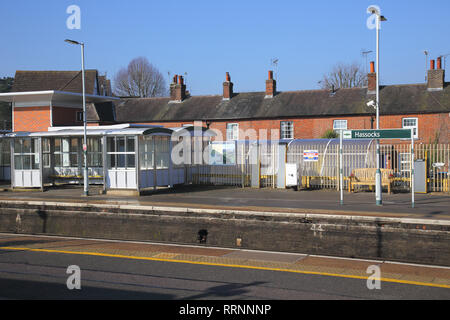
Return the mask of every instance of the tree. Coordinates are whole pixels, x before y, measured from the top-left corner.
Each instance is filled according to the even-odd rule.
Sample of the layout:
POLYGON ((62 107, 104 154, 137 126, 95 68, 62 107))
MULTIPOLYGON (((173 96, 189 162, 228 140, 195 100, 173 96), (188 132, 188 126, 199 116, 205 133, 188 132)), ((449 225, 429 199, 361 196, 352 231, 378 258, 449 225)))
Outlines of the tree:
POLYGON ((114 90, 116 95, 121 96, 148 97, 158 97, 167 95, 167 88, 165 80, 161 72, 144 57, 139 57, 130 61, 127 68, 121 68, 114 77, 114 90))
POLYGON ((331 72, 323 76, 323 80, 319 82, 322 89, 326 89, 331 90, 333 89, 344 88, 363 87, 367 85, 367 76, 361 68, 357 63, 348 64, 338 63, 333 68, 331 72))
POLYGON ((339 137, 339 133, 332 129, 328 129, 322 136, 321 138, 324 139, 334 139, 339 137))

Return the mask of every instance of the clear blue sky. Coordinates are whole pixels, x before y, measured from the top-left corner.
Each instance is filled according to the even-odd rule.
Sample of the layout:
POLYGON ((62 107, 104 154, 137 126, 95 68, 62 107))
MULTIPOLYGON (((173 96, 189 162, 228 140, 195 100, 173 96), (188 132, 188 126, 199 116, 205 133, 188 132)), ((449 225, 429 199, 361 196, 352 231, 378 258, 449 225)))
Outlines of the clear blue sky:
MULTIPOLYGON (((187 73, 187 85, 193 95, 221 93, 225 72, 229 71, 236 91, 263 91, 271 58, 278 57, 278 89, 282 91, 317 89, 319 79, 338 62, 350 63, 355 61, 364 65, 361 49, 375 50, 375 31, 366 28, 367 6, 377 4, 389 21, 382 24, 381 84, 418 83, 425 81, 425 58, 423 50, 428 49, 432 58, 450 52, 450 1, 446 0, 345 0, 340 1, 226 0, 194 0, 190 1, 170 0, 123 1, 113 0, 76 0, 30 1, 17 0, 0 2, 0 24, 2 32, 0 56, 0 76, 13 76, 16 70, 80 70, 80 49, 64 42, 65 37, 86 42, 86 67, 106 72, 110 78, 134 57, 145 56, 165 75, 187 73), (81 30, 70 30, 66 27, 67 7, 74 4, 81 8, 81 30)), ((368 60, 376 60, 373 53, 368 60)))

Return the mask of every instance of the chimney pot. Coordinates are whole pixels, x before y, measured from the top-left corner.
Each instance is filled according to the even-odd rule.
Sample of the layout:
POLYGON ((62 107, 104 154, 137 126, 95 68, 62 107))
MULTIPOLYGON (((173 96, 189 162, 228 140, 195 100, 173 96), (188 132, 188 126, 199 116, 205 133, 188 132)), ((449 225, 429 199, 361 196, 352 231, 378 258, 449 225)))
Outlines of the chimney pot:
POLYGON ((445 70, 442 69, 442 64, 441 57, 437 57, 437 69, 435 69, 435 60, 431 60, 430 63, 430 70, 428 70, 427 83, 427 87, 428 91, 438 91, 443 90, 445 82, 445 70))
POLYGON ((276 93, 276 82, 273 78, 273 71, 271 70, 269 70, 268 75, 269 80, 266 80, 266 98, 272 98, 276 93))
POLYGON ((371 94, 375 93, 376 91, 376 80, 377 75, 375 71, 375 63, 376 62, 372 61, 370 63, 370 72, 368 75, 368 93, 371 94))
POLYGON ((442 62, 441 57, 438 57, 437 60, 437 68, 438 70, 442 69, 442 62))
POLYGON ((233 83, 229 80, 231 80, 229 73, 230 72, 226 72, 226 80, 227 81, 223 82, 223 100, 229 100, 232 98, 233 94, 233 83))
POLYGON ((171 85, 170 89, 170 93, 171 101, 175 102, 179 102, 183 101, 186 97, 186 85, 184 84, 184 80, 182 76, 180 75, 175 75, 173 79, 174 83, 171 85))

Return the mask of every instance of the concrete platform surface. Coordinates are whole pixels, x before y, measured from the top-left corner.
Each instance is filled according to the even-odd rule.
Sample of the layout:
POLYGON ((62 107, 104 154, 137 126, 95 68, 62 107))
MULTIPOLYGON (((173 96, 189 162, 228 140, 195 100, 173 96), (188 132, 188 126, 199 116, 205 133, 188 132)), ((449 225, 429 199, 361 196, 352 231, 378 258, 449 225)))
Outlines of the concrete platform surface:
POLYGON ((62 187, 49 189, 43 192, 37 190, 24 192, 18 191, 0 193, 0 200, 51 201, 114 204, 122 204, 175 207, 223 209, 235 210, 303 213, 334 214, 426 219, 443 220, 450 220, 450 193, 415 194, 415 207, 411 208, 411 193, 383 194, 383 205, 378 207, 375 203, 375 194, 371 192, 344 193, 344 204, 340 206, 340 193, 335 191, 302 191, 270 189, 259 189, 231 187, 191 186, 185 186, 171 189, 161 189, 146 195, 136 196, 104 195, 99 193, 100 189, 91 186, 91 195, 87 197, 82 195, 83 191, 82 187, 62 187))

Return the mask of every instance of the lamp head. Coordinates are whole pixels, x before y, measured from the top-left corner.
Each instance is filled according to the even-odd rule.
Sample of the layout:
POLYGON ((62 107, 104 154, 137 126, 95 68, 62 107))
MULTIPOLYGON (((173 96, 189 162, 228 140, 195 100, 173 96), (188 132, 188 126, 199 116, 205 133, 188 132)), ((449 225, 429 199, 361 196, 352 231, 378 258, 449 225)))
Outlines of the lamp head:
POLYGON ((75 41, 76 40, 65 39, 64 41, 68 43, 77 45, 81 45, 82 43, 75 41))

